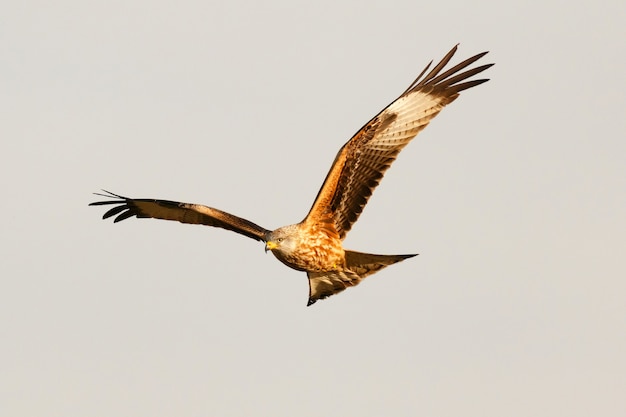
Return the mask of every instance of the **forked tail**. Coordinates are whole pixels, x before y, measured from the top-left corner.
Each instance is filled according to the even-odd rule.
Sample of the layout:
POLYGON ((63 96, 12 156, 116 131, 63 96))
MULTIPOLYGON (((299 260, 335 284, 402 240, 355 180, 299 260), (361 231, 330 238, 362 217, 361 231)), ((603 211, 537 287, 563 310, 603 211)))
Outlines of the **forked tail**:
POLYGON ((418 254, 400 255, 380 255, 363 253, 352 251, 345 251, 346 269, 342 270, 322 272, 308 272, 307 274, 309 279, 310 289, 308 304, 310 306, 318 300, 328 297, 342 291, 348 287, 357 285, 362 279, 390 265, 415 256, 418 254))
POLYGON ((360 278, 364 278, 388 266, 408 258, 416 256, 418 254, 398 255, 380 255, 364 253, 346 250, 345 253, 346 263, 346 267, 360 276, 360 278))

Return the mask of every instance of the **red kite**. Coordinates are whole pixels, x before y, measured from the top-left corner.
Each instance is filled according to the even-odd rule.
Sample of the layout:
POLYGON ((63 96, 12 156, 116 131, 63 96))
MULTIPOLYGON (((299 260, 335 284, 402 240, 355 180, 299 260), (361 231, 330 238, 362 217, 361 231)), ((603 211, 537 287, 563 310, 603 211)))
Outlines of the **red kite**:
POLYGON ((94 202, 89 205, 114 205, 104 214, 103 219, 115 216, 115 223, 133 216, 140 218, 153 218, 219 227, 265 242, 265 251, 269 250, 284 264, 294 269, 307 272, 309 282, 309 305, 357 284, 364 278, 390 265, 417 255, 377 255, 344 250, 342 242, 361 213, 373 191, 401 150, 447 105, 456 99, 460 92, 488 81, 487 79, 467 80, 494 65, 488 64, 464 70, 488 52, 476 55, 444 71, 445 67, 457 50, 456 46, 426 75, 432 61, 400 96, 366 124, 340 149, 309 212, 302 222, 270 231, 242 218, 207 206, 156 199, 132 199, 108 192, 100 195, 113 200, 94 202))

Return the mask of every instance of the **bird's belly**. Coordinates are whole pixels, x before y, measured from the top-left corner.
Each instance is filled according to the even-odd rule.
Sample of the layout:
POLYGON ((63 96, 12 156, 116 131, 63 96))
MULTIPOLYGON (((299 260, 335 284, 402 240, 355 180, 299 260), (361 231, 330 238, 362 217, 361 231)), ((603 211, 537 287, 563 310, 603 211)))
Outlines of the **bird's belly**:
POLYGON ((310 245, 299 245, 297 249, 289 253, 274 252, 275 256, 286 265, 296 270, 316 272, 339 270, 343 268, 345 264, 345 254, 340 241, 333 239, 328 239, 329 241, 318 242, 318 244, 310 245))

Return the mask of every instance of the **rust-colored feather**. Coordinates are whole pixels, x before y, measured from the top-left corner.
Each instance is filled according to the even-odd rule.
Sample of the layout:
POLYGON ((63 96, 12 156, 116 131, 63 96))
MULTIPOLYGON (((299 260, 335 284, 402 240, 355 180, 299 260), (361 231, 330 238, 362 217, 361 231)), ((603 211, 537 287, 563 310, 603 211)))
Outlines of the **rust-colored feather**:
POLYGON ((309 284, 309 295, 308 306, 312 305, 318 300, 323 299, 340 292, 351 286, 357 285, 366 277, 379 271, 385 267, 412 257, 417 256, 415 254, 405 255, 379 255, 350 251, 345 251, 345 263, 342 269, 323 272, 308 272, 309 284))

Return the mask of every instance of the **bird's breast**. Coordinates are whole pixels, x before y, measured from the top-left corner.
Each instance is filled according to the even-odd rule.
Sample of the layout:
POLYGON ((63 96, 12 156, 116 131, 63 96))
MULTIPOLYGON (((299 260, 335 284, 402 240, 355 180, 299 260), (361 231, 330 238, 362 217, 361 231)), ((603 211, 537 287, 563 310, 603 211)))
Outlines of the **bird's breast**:
POLYGON ((319 232, 317 233, 303 233, 298 240, 298 244, 289 252, 279 251, 273 251, 274 255, 282 262, 286 265, 297 270, 316 272, 337 270, 343 268, 345 264, 345 255, 341 240, 327 235, 326 233, 319 232))

